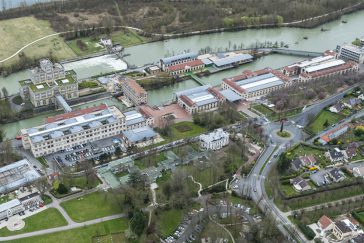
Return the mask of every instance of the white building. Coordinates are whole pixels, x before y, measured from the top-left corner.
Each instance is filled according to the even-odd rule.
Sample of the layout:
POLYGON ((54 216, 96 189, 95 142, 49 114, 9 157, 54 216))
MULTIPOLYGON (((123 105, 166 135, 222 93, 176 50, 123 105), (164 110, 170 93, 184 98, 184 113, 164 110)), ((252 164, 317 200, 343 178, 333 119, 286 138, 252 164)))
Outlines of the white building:
POLYGON ((353 175, 356 177, 363 177, 364 179, 364 166, 357 166, 359 167, 354 167, 353 170, 353 175))
POLYGON ((126 126, 126 130, 130 130, 142 127, 149 126, 153 126, 154 124, 154 118, 150 116, 144 115, 139 112, 135 110, 130 110, 132 111, 125 112, 123 113, 125 117, 126 126))
POLYGON ((198 53, 194 52, 188 52, 190 53, 185 53, 173 56, 160 59, 161 68, 164 72, 165 71, 169 68, 168 67, 196 60, 198 56, 198 53))
POLYGON ((85 143, 99 140, 120 134, 121 131, 126 129, 125 122, 125 116, 115 107, 109 107, 103 104, 97 107, 93 107, 82 110, 78 110, 53 117, 47 119, 47 124, 40 126, 21 130, 24 149, 30 149, 34 156, 37 157, 43 156, 57 152, 61 150, 85 143))
POLYGON ((229 144, 229 133, 224 131, 222 130, 224 129, 219 128, 212 132, 206 135, 207 134, 204 134, 200 135, 200 144, 201 148, 209 150, 218 150, 225 146, 229 144))
POLYGON ((337 57, 344 60, 350 60, 354 61, 358 63, 363 63, 364 61, 364 47, 360 47, 352 44, 345 44, 341 45, 338 45, 336 51, 337 53, 337 57))
POLYGON ((7 202, 0 205, 0 220, 2 220, 6 218, 8 218, 20 212, 24 211, 24 209, 22 204, 18 199, 14 199, 12 200, 7 202))

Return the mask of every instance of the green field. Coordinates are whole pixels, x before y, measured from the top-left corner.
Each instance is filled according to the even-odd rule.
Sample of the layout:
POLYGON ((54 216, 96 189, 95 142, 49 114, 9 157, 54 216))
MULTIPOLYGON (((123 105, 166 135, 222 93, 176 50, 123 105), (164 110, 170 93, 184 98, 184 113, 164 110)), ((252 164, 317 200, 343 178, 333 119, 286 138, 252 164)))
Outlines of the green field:
POLYGON ((138 167, 138 168, 142 170, 146 168, 154 166, 157 167, 159 163, 167 159, 167 158, 164 153, 159 153, 157 154, 150 155, 148 156, 140 159, 136 159, 134 162, 134 165, 138 167))
POLYGON ((44 235, 26 238, 21 239, 7 242, 26 243, 47 243, 51 242, 58 243, 74 242, 81 243, 90 243, 93 236, 102 235, 108 235, 119 232, 123 232, 128 228, 128 223, 127 219, 116 219, 88 226, 84 226, 79 228, 77 228, 70 230, 44 235))
POLYGON ((345 118, 343 115, 333 113, 329 111, 325 110, 321 111, 315 119, 315 120, 310 123, 306 128, 307 131, 313 134, 316 134, 325 129, 324 124, 327 120, 328 122, 329 127, 330 126, 337 123, 341 120, 345 118))
MULTIPOLYGON (((40 20, 33 17, 22 17, 6 20, 1 20, 0 23, 0 60, 7 58, 13 54, 25 45, 44 36, 55 33, 52 29, 48 21, 40 20)), ((71 58, 76 56, 72 50, 67 46, 61 37, 54 36, 35 43, 24 50, 24 53, 29 57, 44 57, 51 51, 54 56, 60 59, 64 59, 71 58)), ((6 64, 4 65, 13 63, 19 60, 19 56, 17 56, 4 63, 6 64)))
POLYGON ((324 153, 326 152, 325 150, 321 150, 317 148, 311 147, 303 144, 299 144, 292 149, 288 151, 287 152, 287 156, 291 159, 293 160, 299 156, 310 155, 314 155, 315 158, 318 163, 323 167, 327 164, 325 163, 329 163, 329 160, 326 159, 324 153))
MULTIPOLYGON (((66 42, 69 46, 76 54, 80 56, 95 53, 102 51, 105 48, 99 44, 101 36, 95 36, 91 37, 86 37, 73 40, 66 42), (82 41, 82 48, 79 46, 81 45, 76 43, 82 41)), ((146 42, 147 39, 137 34, 133 31, 129 30, 130 31, 115 31, 108 37, 112 39, 113 44, 118 43, 125 47, 141 44, 146 42)))
MULTIPOLYGON (((64 202, 62 202, 61 205, 67 212, 72 219, 77 222, 82 222, 111 215, 116 214, 122 213, 121 208, 117 201, 118 201, 113 194, 105 192, 95 192, 64 202)), ((121 198, 124 197, 121 195, 117 195, 121 198)))
POLYGON ((265 105, 261 104, 256 104, 258 105, 253 105, 252 108, 259 112, 263 114, 270 120, 276 121, 280 119, 281 118, 292 116, 297 114, 302 111, 302 108, 297 108, 281 112, 277 112, 273 110, 265 105))
POLYGON ((76 176, 78 177, 67 176, 69 177, 63 176, 62 179, 63 184, 67 187, 75 187, 83 189, 88 189, 93 188, 99 185, 99 180, 97 179, 93 180, 88 186, 86 178, 85 176, 76 176))
POLYGON ((206 130, 206 129, 197 125, 192 122, 187 121, 183 121, 172 125, 172 136, 173 140, 178 140, 184 138, 193 137, 201 134, 207 131, 206 130))
POLYGON ((160 212, 158 215, 157 229, 161 230, 160 231, 161 238, 165 238, 173 234, 181 222, 183 217, 183 211, 179 209, 171 209, 169 210, 160 212))
POLYGON ((67 222, 58 210, 54 208, 50 208, 41 212, 29 217, 25 219, 24 218, 25 226, 23 229, 16 231, 9 231, 6 227, 1 229, 0 230, 0 235, 3 236, 8 236, 26 233, 45 229, 63 226, 67 225, 67 222))

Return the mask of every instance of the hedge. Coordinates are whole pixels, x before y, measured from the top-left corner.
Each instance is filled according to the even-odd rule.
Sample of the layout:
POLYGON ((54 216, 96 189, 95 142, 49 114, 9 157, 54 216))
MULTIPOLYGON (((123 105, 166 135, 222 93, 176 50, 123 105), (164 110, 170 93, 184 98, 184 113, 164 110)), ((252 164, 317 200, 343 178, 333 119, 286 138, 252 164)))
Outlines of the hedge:
POLYGON ((306 225, 302 223, 299 223, 298 226, 302 232, 306 237, 309 240, 313 240, 316 234, 315 233, 311 228, 306 225))

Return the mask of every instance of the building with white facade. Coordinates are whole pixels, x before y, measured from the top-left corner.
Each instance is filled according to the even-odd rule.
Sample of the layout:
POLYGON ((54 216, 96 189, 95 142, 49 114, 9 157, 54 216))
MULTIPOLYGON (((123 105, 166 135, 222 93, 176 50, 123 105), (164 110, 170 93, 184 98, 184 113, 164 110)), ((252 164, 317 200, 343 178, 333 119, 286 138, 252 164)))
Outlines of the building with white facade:
POLYGON ((131 101, 134 105, 137 105, 146 104, 148 101, 147 91, 139 85, 136 81, 132 79, 127 77, 123 77, 121 81, 122 83, 122 89, 125 97, 131 101))
POLYGON ((200 135, 200 144, 201 148, 209 150, 218 150, 225 146, 229 144, 229 133, 224 131, 224 130, 220 128, 208 134, 204 134, 200 135))
POLYGON ((337 54, 337 58, 345 60, 351 60, 360 64, 364 62, 364 47, 360 47, 352 44, 341 44, 343 45, 338 45, 336 49, 337 54))
POLYGON ((284 87, 289 84, 290 79, 284 75, 279 71, 266 68, 268 69, 259 70, 254 72, 250 71, 244 71, 243 74, 229 78, 223 79, 222 86, 222 90, 230 90, 239 95, 243 99, 252 99, 269 94, 271 92, 284 87))
POLYGON ((21 129, 22 138, 22 142, 25 149, 30 149, 34 156, 37 157, 43 156, 57 152, 61 150, 85 143, 99 140, 120 134, 121 131, 126 129, 125 117, 117 107, 109 107, 105 105, 101 105, 99 106, 71 112, 56 116, 52 118, 48 118, 46 124, 28 129, 21 129))
POLYGON ((10 217, 20 212, 24 211, 24 209, 22 204, 18 199, 14 199, 12 200, 2 204, 0 204, 0 220, 2 220, 10 217))
POLYGON ((225 97, 217 90, 211 87, 211 84, 202 86, 178 92, 174 94, 178 104, 189 113, 192 114, 205 111, 209 111, 217 109, 221 104, 225 102, 225 97))
POLYGON ((34 107, 38 107, 50 105, 56 103, 56 96, 58 95, 62 96, 66 100, 71 100, 79 97, 77 78, 77 75, 73 70, 66 72, 61 64, 54 64, 47 59, 40 60, 40 68, 36 68, 32 70, 32 78, 30 79, 19 81, 20 87, 20 94, 23 100, 30 100, 34 107))
POLYGON ((185 62, 178 64, 167 66, 163 70, 173 76, 179 75, 183 74, 187 72, 193 72, 202 70, 205 66, 204 62, 198 59, 196 60, 194 60, 185 62))
POLYGON ((131 130, 123 131, 122 133, 122 137, 124 142, 128 147, 133 146, 143 147, 146 146, 150 145, 154 143, 158 137, 158 135, 153 129, 148 126, 137 128, 131 130))

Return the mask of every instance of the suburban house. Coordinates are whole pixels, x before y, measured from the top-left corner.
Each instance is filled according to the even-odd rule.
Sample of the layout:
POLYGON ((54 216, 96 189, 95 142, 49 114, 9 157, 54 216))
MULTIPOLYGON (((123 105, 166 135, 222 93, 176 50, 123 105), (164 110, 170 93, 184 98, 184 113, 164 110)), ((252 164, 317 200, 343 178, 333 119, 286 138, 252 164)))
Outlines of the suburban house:
POLYGON ((340 102, 338 102, 338 103, 330 107, 329 110, 330 112, 337 113, 341 112, 344 108, 344 105, 340 102))
POLYGON ((334 223, 333 234, 337 240, 342 241, 345 239, 349 239, 350 238, 358 235, 359 233, 357 226, 355 226, 349 219, 345 219, 334 223))
POLYGON ((311 166, 315 164, 316 164, 316 160, 313 155, 307 155, 309 156, 304 155, 306 156, 299 156, 297 159, 293 160, 291 165, 292 169, 296 171, 302 168, 303 167, 307 166, 311 166))
POLYGON ((229 144, 229 133, 226 132, 222 129, 220 128, 208 134, 204 134, 200 135, 200 144, 202 148, 209 150, 218 150, 225 146, 229 144))
POLYGON ((359 167, 354 167, 352 170, 354 176, 357 177, 363 177, 364 179, 364 166, 357 166, 359 167))
POLYGON ((300 177, 297 177, 293 179, 290 179, 290 183, 292 184, 294 189, 299 192, 306 191, 306 190, 310 190, 311 188, 311 187, 304 179, 300 177))
POLYGON ((334 221, 333 221, 328 217, 325 215, 324 215, 318 220, 317 224, 322 231, 329 231, 333 229, 334 225, 334 221))
POLYGON ((327 132, 320 136, 318 141, 323 145, 325 145, 334 139, 335 139, 344 134, 349 130, 349 126, 347 125, 343 125, 341 126, 340 126, 327 132))
POLYGON ((329 177, 335 182, 339 182, 345 180, 345 177, 342 171, 337 168, 335 168, 331 170, 328 174, 329 177))
POLYGON ((354 148, 348 148, 345 150, 347 159, 351 160, 351 159, 357 155, 356 149, 354 148))
POLYGON ((348 99, 348 100, 344 102, 344 106, 348 107, 348 108, 352 109, 356 106, 360 104, 361 104, 361 100, 357 98, 352 98, 348 99))
POLYGON ((336 148, 332 150, 329 150, 329 151, 325 153, 325 157, 331 161, 332 162, 337 162, 345 160, 347 157, 346 152, 341 150, 337 148, 336 148))

